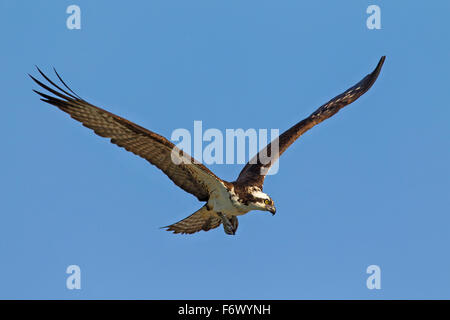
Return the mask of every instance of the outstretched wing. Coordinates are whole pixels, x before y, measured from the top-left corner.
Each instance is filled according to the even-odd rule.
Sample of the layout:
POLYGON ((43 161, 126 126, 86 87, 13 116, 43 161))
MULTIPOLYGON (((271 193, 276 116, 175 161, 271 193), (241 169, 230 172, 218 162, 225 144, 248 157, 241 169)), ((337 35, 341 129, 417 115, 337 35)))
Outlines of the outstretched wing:
POLYGON ((182 220, 174 224, 164 227, 169 231, 173 231, 173 233, 190 234, 198 232, 202 230, 204 231, 208 231, 217 227, 221 225, 221 219, 213 210, 208 210, 206 205, 200 209, 193 214, 182 220))
POLYGON ((274 162, 278 160, 279 156, 299 137, 308 130, 337 113, 339 110, 353 102, 366 92, 367 92, 376 80, 379 74, 386 57, 382 56, 374 71, 366 76, 358 83, 341 94, 337 96, 319 108, 307 118, 301 121, 283 133, 279 137, 269 144, 247 163, 241 172, 236 182, 243 185, 252 185, 259 186, 262 190, 265 176, 274 162), (273 148, 272 145, 278 143, 278 148, 273 148), (271 151, 275 151, 273 155, 271 151))
POLYGON ((32 76, 30 76, 37 84, 54 95, 53 96, 34 90, 41 96, 41 100, 57 107, 85 126, 91 129, 100 136, 110 138, 111 142, 147 160, 165 173, 177 186, 194 195, 201 201, 207 201, 209 197, 209 191, 217 187, 223 187, 220 179, 207 168, 179 149, 167 139, 153 132, 87 102, 74 93, 64 82, 55 70, 56 75, 69 92, 61 88, 51 80, 38 68, 39 72, 54 88, 44 84, 32 76))

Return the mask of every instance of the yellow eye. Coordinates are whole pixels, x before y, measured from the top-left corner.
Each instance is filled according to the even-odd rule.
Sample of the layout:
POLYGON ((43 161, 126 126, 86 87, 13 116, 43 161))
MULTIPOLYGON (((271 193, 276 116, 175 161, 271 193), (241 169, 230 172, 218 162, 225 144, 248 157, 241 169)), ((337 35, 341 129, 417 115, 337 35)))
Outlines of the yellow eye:
POLYGON ((267 205, 271 204, 270 203, 270 200, 267 199, 263 202, 267 205))

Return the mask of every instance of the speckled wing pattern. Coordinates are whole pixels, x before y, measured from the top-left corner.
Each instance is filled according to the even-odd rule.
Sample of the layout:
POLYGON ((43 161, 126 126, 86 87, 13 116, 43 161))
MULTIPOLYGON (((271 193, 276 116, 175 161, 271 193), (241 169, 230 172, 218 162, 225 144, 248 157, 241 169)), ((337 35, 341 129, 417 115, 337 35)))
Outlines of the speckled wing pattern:
POLYGON ((271 143, 279 143, 278 154, 271 155, 271 144, 269 144, 254 157, 242 170, 236 182, 242 185, 257 186, 262 189, 265 177, 268 171, 272 165, 291 144, 304 133, 316 125, 336 114, 341 109, 355 101, 362 95, 369 90, 376 80, 380 72, 386 57, 383 55, 373 72, 369 74, 356 84, 341 94, 332 99, 320 107, 307 118, 301 121, 283 133, 271 143), (265 156, 268 161, 259 161, 265 156))
POLYGON ((43 98, 41 100, 57 107, 85 126, 93 130, 97 135, 108 138, 113 143, 147 160, 165 173, 177 186, 194 195, 201 201, 207 201, 209 197, 209 190, 218 186, 223 186, 220 179, 207 168, 185 153, 177 149, 179 157, 187 161, 177 164, 171 158, 172 150, 177 147, 165 138, 140 126, 89 103, 78 96, 67 86, 55 70, 56 75, 68 91, 63 89, 51 80, 38 68, 39 73, 48 81, 53 88, 30 76, 38 85, 55 96, 33 90, 43 98))
POLYGON ((176 223, 169 226, 163 227, 167 229, 167 231, 173 231, 173 233, 190 234, 203 230, 203 231, 207 231, 213 229, 221 225, 221 220, 215 212, 211 210, 208 210, 206 205, 200 209, 193 214, 182 220, 176 223))

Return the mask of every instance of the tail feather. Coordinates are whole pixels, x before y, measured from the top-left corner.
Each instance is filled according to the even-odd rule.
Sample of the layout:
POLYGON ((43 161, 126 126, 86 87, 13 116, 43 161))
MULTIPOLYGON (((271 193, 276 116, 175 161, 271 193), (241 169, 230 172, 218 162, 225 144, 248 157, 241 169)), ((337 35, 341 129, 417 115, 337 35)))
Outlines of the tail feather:
POLYGON ((201 231, 201 230, 206 231, 213 229, 219 226, 222 222, 220 217, 213 211, 208 209, 205 205, 197 211, 191 215, 184 219, 178 222, 168 226, 162 227, 169 231, 173 231, 176 235, 177 233, 186 234, 192 234, 201 231))

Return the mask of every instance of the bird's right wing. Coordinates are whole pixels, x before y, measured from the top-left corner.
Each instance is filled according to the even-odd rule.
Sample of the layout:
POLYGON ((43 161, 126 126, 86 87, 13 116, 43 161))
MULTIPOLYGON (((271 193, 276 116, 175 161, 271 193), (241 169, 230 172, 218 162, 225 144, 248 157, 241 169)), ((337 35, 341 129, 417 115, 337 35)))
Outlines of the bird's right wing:
POLYGON ((175 145, 165 138, 136 124, 93 105, 84 100, 74 93, 64 82, 56 72, 56 74, 61 82, 70 92, 66 91, 57 85, 38 69, 40 73, 53 87, 48 86, 30 75, 37 84, 55 96, 33 90, 41 96, 41 100, 57 107, 85 126, 93 130, 97 135, 108 138, 113 143, 145 159, 163 171, 177 186, 194 195, 201 201, 207 201, 211 190, 215 188, 223 188, 222 180, 215 175, 207 168, 195 160, 188 154, 178 149, 175 145))

